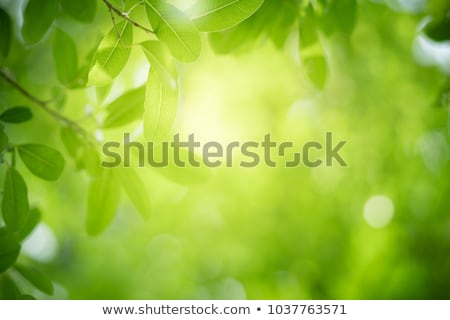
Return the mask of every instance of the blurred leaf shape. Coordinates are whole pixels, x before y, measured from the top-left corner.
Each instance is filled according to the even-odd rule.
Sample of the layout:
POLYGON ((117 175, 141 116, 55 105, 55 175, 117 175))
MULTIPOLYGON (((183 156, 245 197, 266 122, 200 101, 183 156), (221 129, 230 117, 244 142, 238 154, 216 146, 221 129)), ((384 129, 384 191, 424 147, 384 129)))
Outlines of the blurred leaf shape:
POLYGON ((195 60, 199 57, 201 49, 201 44, 199 32, 191 21, 180 10, 168 3, 160 0, 145 0, 146 10, 148 19, 154 31, 159 39, 166 44, 173 56, 177 59, 183 62, 191 62, 195 60))
POLYGON ((16 239, 13 233, 6 228, 1 226, 0 231, 0 274, 5 271, 14 264, 18 257, 21 249, 20 245, 16 239))
POLYGON ((7 135, 4 130, 4 127, 1 123, 0 125, 0 153, 4 151, 7 147, 9 142, 9 139, 7 135))
POLYGON ((1 114, 0 115, 0 121, 8 123, 21 123, 29 120, 33 117, 32 116, 31 110, 27 107, 21 106, 16 106, 18 107, 13 107, 6 110, 1 114))
POLYGON ((144 111, 145 89, 146 91, 145 85, 134 89, 127 92, 115 100, 105 107, 106 116, 102 124, 102 128, 113 128, 122 126, 130 123, 137 120, 141 119, 144 111))
POLYGON ((29 213, 29 206, 27 186, 21 175, 13 167, 9 167, 6 173, 4 184, 2 204, 2 209, 3 219, 9 230, 14 231, 20 230, 26 223, 29 213))
POLYGON ((61 132, 60 133, 63 144, 69 154, 72 158, 76 159, 80 152, 83 146, 83 142, 79 135, 78 134, 73 128, 68 126, 65 126, 61 128, 61 132))
POLYGON ((149 141, 162 141, 167 137, 171 130, 176 117, 178 105, 178 87, 172 87, 163 81, 158 73, 155 69, 151 68, 149 72, 146 89, 144 120, 144 137, 149 141))
POLYGON ((56 16, 59 0, 29 0, 27 4, 23 15, 23 19, 22 34, 23 38, 27 44, 34 44, 40 41, 44 36, 47 32, 51 26, 56 16))
POLYGON ((171 55, 169 51, 160 41, 151 40, 140 44, 143 51, 152 68, 154 68, 160 75, 168 84, 175 85, 177 80, 177 73, 175 61, 171 55))
POLYGON ((128 60, 131 52, 131 48, 133 40, 133 29, 130 23, 123 21, 114 26, 102 40, 95 54, 88 76, 88 84, 95 86, 105 86, 112 82, 115 77, 121 72, 128 60))
POLYGON ((305 69, 305 73, 314 85, 319 89, 324 89, 326 82, 328 74, 327 62, 323 55, 318 55, 309 57, 303 59, 303 65, 305 69))
POLYGON ((78 75, 78 61, 77 48, 74 42, 70 36, 66 33, 60 29, 56 29, 54 33, 53 42, 52 44, 53 54, 56 70, 57 77, 61 84, 66 85, 66 86, 73 82, 78 75))
POLYGON ((35 287, 44 293, 50 295, 52 295, 54 291, 53 284, 43 273, 38 270, 34 268, 18 264, 16 264, 14 268, 29 282, 35 287))
POLYGON ((41 144, 23 144, 18 146, 17 145, 18 152, 25 166, 36 176, 45 180, 52 181, 57 180, 63 171, 65 163, 63 157, 57 150, 41 144))
POLYGON ((199 30, 205 32, 216 32, 225 30, 234 26, 240 23, 248 18, 256 12, 261 7, 265 0, 199 0, 189 12, 189 13, 192 18, 194 23, 199 30))
POLYGON ((127 195, 135 208, 140 214, 144 219, 148 219, 152 211, 152 205, 150 195, 148 190, 145 184, 137 173, 135 168, 122 168, 118 171, 119 173, 120 182, 124 189, 127 195))
POLYGON ((12 28, 11 20, 7 12, 5 12, 1 7, 0 10, 0 31, 1 29, 0 36, 0 66, 1 66, 8 55, 11 44, 12 28))
POLYGON ((441 41, 449 41, 450 39, 450 16, 446 15, 442 19, 436 20, 431 21, 425 28, 425 34, 430 38, 433 40, 440 42, 441 41))
POLYGON ((31 234, 31 233, 35 228, 39 222, 41 218, 41 214, 38 208, 31 208, 27 217, 25 223, 22 228, 19 229, 16 234, 17 239, 20 241, 24 240, 27 236, 31 234))
POLYGON ((93 236, 98 235, 104 231, 111 223, 117 211, 119 201, 120 191, 119 186, 120 186, 114 170, 110 169, 102 168, 100 175, 91 181, 88 192, 87 217, 87 231, 88 235, 93 236))
POLYGON ((0 298, 3 300, 16 300, 20 295, 20 293, 19 289, 14 281, 11 277, 7 275, 3 275, 0 279, 0 298))
POLYGON ((89 22, 93 21, 96 13, 97 5, 97 1, 91 0, 61 0, 61 6, 64 12, 74 19, 81 22, 89 22))

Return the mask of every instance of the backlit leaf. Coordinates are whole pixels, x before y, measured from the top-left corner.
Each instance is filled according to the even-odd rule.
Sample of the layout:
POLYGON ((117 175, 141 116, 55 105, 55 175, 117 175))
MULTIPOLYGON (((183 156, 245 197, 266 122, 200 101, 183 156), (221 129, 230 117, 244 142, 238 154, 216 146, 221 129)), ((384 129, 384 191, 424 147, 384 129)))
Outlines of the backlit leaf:
POLYGON ((264 1, 265 0, 199 0, 195 6, 189 12, 195 24, 200 31, 209 32, 215 32, 224 30, 234 26, 240 23, 251 16, 253 14, 260 8, 264 1))
POLYGON ((47 146, 39 144, 22 144, 17 147, 20 156, 22 160, 28 169, 35 175, 45 180, 52 181, 58 179, 62 172, 64 167, 64 159, 60 153, 56 150, 47 146))
POLYGON ((325 85, 328 73, 327 63, 325 57, 321 55, 309 57, 303 60, 303 64, 305 69, 305 72, 308 77, 318 89, 323 89, 325 85))
POLYGON ((119 175, 120 181, 126 193, 136 209, 141 215, 145 219, 147 219, 151 213, 152 209, 150 195, 145 184, 137 173, 134 168, 124 168, 119 171, 119 175))
POLYGON ((103 122, 102 127, 105 128, 112 128, 121 126, 142 118, 144 110, 145 90, 145 85, 127 92, 115 100, 107 106, 105 108, 107 115, 103 122))
POLYGON ((155 69, 166 82, 173 85, 177 80, 177 72, 174 58, 171 55, 167 48, 158 41, 150 40, 152 41, 147 41, 141 44, 143 51, 151 65, 151 68, 155 69))
POLYGON ((158 38, 167 45, 174 57, 183 62, 188 62, 196 60, 200 56, 201 45, 199 33, 194 25, 180 10, 166 2, 161 0, 145 0, 147 16, 151 25, 158 38))

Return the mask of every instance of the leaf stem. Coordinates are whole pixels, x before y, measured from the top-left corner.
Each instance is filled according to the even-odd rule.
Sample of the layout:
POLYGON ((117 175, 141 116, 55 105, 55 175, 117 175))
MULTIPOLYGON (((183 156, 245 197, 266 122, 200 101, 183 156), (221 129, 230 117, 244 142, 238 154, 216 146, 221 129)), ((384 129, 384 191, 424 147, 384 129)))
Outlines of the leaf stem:
POLYGON ((120 17, 124 19, 132 24, 136 27, 141 29, 147 32, 148 33, 154 34, 154 32, 148 28, 142 25, 129 17, 127 13, 122 12, 121 10, 117 8, 107 0, 103 0, 103 1, 110 11, 113 12, 120 17))
POLYGON ((93 139, 91 135, 80 126, 74 121, 66 117, 54 110, 47 105, 52 101, 45 101, 38 98, 32 94, 24 88, 3 70, 0 70, 0 77, 3 79, 15 89, 21 93, 25 97, 29 100, 33 102, 43 110, 57 120, 62 123, 72 128, 82 136, 89 141, 93 139))

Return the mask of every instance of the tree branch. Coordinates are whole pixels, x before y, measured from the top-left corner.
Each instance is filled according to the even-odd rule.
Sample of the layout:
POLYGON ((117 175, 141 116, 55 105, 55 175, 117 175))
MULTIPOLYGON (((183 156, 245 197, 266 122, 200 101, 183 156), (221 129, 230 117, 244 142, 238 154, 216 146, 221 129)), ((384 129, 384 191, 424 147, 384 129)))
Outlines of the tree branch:
POLYGON ((49 101, 45 101, 38 98, 25 89, 6 73, 2 70, 0 70, 0 77, 3 79, 15 89, 21 93, 25 97, 29 100, 33 102, 43 110, 50 115, 60 122, 74 129, 78 133, 82 136, 86 138, 88 141, 93 139, 91 135, 75 122, 73 120, 69 119, 52 109, 48 107, 49 101))
POLYGON ((110 11, 113 12, 120 17, 124 19, 132 24, 136 27, 141 29, 147 32, 148 33, 154 34, 154 32, 148 28, 140 24, 129 17, 128 14, 123 12, 119 9, 115 7, 107 0, 103 0, 103 1, 110 11))

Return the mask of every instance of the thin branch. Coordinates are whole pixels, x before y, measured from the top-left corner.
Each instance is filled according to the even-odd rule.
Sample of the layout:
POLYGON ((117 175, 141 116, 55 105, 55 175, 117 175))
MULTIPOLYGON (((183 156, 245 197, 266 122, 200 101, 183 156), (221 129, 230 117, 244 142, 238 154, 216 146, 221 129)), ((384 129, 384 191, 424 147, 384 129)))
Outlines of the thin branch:
POLYGON ((33 102, 43 110, 60 122, 72 128, 82 136, 88 139, 88 141, 92 139, 91 135, 75 122, 73 120, 69 119, 52 109, 48 107, 49 101, 45 101, 38 98, 25 89, 6 73, 2 70, 0 70, 0 77, 8 83, 15 89, 21 93, 24 97, 33 102))
POLYGON ((103 1, 110 11, 114 12, 114 13, 132 24, 138 28, 139 28, 147 32, 148 33, 154 34, 154 32, 148 28, 140 24, 129 17, 128 14, 123 12, 119 9, 115 7, 107 0, 103 0, 103 1))

